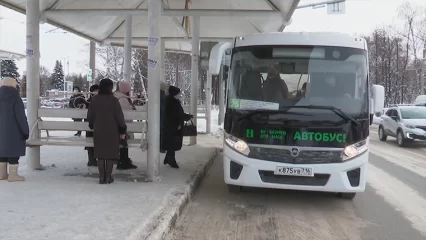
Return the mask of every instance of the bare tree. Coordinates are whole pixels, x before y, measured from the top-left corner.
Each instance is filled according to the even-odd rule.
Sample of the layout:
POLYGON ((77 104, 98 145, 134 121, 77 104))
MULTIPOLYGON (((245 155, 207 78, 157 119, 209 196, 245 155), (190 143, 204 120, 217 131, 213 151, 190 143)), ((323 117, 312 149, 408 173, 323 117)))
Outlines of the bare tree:
POLYGON ((42 66, 41 65, 39 70, 40 74, 40 94, 43 96, 45 96, 47 90, 49 90, 53 88, 52 84, 49 78, 50 77, 50 73, 48 69, 46 67, 42 66))
MULTIPOLYGON (((404 36, 406 43, 406 53, 410 55, 412 60, 411 65, 408 60, 405 65, 407 68, 410 64, 410 68, 416 70, 416 72, 421 72, 423 61, 419 59, 420 55, 419 54, 423 48, 426 42, 425 35, 425 31, 426 31, 424 23, 426 22, 425 11, 424 7, 413 3, 409 1, 405 1, 400 7, 398 11, 398 16, 403 22, 405 31, 398 31, 400 35, 404 36)), ((422 82, 421 75, 414 78, 412 82, 408 83, 413 89, 411 96, 411 101, 413 101, 415 97, 421 93, 422 82)))
POLYGON ((97 69, 97 75, 99 75, 110 78, 117 81, 123 79, 124 65, 124 51, 122 47, 110 46, 105 46, 96 49, 97 55, 102 63, 105 67, 105 69, 97 69))

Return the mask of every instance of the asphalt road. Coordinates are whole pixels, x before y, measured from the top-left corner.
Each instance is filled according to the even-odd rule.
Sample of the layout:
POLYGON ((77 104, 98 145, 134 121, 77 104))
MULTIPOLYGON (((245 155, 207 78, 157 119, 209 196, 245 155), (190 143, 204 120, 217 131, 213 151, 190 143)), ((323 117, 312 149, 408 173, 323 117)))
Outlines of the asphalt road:
POLYGON ((166 239, 171 240, 202 240, 206 239, 219 240, 306 240, 426 240, 426 144, 417 144, 413 147, 402 149, 397 146, 395 140, 390 138, 386 143, 378 141, 377 133, 372 132, 370 146, 370 163, 368 177, 368 184, 366 192, 358 194, 353 201, 336 198, 335 194, 263 189, 250 189, 238 194, 229 194, 223 181, 222 164, 222 156, 218 156, 214 164, 197 192, 178 220, 175 227, 166 239))

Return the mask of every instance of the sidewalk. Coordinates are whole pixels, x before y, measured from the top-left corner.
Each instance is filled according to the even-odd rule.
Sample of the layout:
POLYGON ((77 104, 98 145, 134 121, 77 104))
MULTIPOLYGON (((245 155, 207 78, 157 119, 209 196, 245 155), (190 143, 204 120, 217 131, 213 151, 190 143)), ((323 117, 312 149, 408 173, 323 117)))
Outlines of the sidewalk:
POLYGON ((42 147, 42 163, 47 169, 43 171, 27 171, 25 158, 21 159, 21 166, 20 171, 26 178, 26 182, 14 183, 0 181, 1 202, 0 207, 0 240, 30 240, 37 239, 56 240, 60 239, 75 240, 91 240, 146 239, 153 231, 162 236, 161 229, 167 230, 167 223, 162 220, 174 218, 172 213, 177 211, 186 200, 187 196, 200 179, 216 155, 221 143, 221 138, 217 136, 199 135, 197 146, 186 147, 176 155, 181 168, 177 170, 160 164, 161 181, 156 183, 146 182, 146 153, 136 149, 131 149, 130 156, 139 169, 128 171, 115 171, 116 181, 110 185, 97 185, 97 168, 87 168, 87 153, 83 148, 69 147, 42 147))

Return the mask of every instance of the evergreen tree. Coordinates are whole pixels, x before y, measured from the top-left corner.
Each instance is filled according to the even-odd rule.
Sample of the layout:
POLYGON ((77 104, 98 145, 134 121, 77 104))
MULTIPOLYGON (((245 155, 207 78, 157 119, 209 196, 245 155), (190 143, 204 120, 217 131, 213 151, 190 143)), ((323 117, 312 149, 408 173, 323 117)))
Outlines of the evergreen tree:
POLYGON ((14 60, 5 60, 1 61, 1 77, 12 77, 16 79, 19 79, 20 75, 18 72, 18 69, 14 60))
POLYGON ((21 96, 24 97, 26 97, 27 83, 26 75, 23 75, 20 83, 21 96))
POLYGON ((60 61, 57 60, 55 64, 55 66, 53 72, 50 77, 51 84, 54 89, 60 90, 64 90, 64 76, 63 67, 60 61))

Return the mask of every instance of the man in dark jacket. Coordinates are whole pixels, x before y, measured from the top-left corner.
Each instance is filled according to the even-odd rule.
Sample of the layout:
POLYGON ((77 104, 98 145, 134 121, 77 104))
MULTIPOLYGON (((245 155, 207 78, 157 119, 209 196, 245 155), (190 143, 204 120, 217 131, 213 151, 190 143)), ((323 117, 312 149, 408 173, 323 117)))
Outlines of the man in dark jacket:
POLYGON ((264 81, 262 91, 263 99, 264 101, 273 102, 279 102, 284 100, 287 99, 289 94, 287 85, 283 79, 281 79, 279 72, 274 66, 270 66, 270 68, 268 71, 268 75, 266 80, 264 81))
MULTIPOLYGON (((86 147, 85 150, 87 150, 88 154, 88 161, 87 166, 97 166, 97 162, 95 157, 94 156, 94 148, 92 147, 86 147)), ((86 107, 88 110, 89 106, 89 105, 93 97, 98 93, 99 89, 99 85, 97 84, 93 85, 92 85, 89 90, 90 92, 90 96, 86 103, 86 107)), ((86 137, 89 138, 93 138, 93 132, 91 131, 87 131, 86 133, 86 137)), ((87 122, 87 118, 83 121, 87 122)))
POLYGON ((175 156, 175 152, 181 150, 183 143, 183 132, 184 122, 189 120, 193 117, 189 114, 185 114, 180 102, 179 97, 180 89, 173 86, 169 86, 169 95, 165 97, 164 112, 164 124, 163 147, 167 152, 164 160, 164 164, 169 164, 173 168, 179 168, 175 156))
POLYGON ((24 177, 18 175, 18 162, 20 157, 25 156, 26 152, 26 141, 29 137, 29 128, 22 99, 21 100, 17 86, 17 81, 9 76, 0 81, 0 160, 0 180, 8 179, 9 182, 24 181, 24 177), (7 168, 8 163, 9 165, 9 173, 8 175, 7 168))

